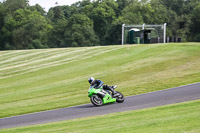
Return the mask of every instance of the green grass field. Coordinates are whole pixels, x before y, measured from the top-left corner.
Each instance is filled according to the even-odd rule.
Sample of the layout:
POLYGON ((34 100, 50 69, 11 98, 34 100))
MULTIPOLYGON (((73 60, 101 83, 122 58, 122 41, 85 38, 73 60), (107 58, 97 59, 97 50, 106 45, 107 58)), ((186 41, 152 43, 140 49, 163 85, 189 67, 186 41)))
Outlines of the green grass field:
POLYGON ((41 111, 89 103, 89 98, 87 97, 87 93, 89 85, 87 81, 88 77, 93 76, 102 80, 107 84, 111 85, 116 84, 119 86, 119 90, 126 96, 140 94, 153 91, 160 90, 196 82, 200 82, 200 43, 180 43, 178 44, 163 44, 141 45, 108 46, 96 47, 67 48, 57 49, 27 50, 5 51, 0 51, 0 118, 41 111))
POLYGON ((65 121, 47 124, 32 126, 15 128, 11 129, 6 129, 2 130, 2 133, 47 133, 51 132, 58 133, 127 133, 125 132, 134 133, 200 133, 200 100, 190 101, 191 102, 181 103, 177 104, 151 108, 134 111, 123 112, 91 117, 65 121))

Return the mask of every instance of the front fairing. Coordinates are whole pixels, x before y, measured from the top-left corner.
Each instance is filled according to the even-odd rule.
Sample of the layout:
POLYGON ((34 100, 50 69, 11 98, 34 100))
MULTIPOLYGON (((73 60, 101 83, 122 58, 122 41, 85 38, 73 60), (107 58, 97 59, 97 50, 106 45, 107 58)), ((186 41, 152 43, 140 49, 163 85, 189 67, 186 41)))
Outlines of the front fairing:
POLYGON ((95 86, 90 86, 88 92, 88 97, 92 96, 92 95, 96 94, 102 90, 102 87, 101 87, 97 89, 93 87, 95 86))

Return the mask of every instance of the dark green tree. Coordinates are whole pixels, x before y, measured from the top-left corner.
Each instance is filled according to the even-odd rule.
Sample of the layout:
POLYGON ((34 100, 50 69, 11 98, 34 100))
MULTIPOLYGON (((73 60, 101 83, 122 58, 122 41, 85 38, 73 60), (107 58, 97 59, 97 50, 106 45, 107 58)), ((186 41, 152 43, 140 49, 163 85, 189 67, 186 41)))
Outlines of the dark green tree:
POLYGON ((117 13, 117 16, 123 15, 122 14, 123 9, 127 7, 129 5, 135 1, 136 0, 118 0, 116 1, 118 5, 118 9, 116 15, 117 13))
POLYGON ((173 18, 168 21, 168 29, 172 31, 170 35, 173 36, 177 37, 181 37, 183 42, 188 40, 190 35, 191 35, 190 30, 190 26, 192 22, 191 19, 191 13, 194 9, 194 8, 199 1, 197 0, 171 0, 165 1, 167 0, 161 0, 162 4, 167 8, 170 15, 169 17, 173 18), (173 17, 170 16, 172 16, 171 12, 173 12, 173 17))
POLYGON ((19 9, 24 9, 29 7, 29 5, 28 0, 5 0, 7 1, 3 2, 4 6, 6 7, 7 11, 11 13, 19 9))
POLYGON ((144 22, 144 18, 143 13, 144 15, 145 11, 152 12, 148 10, 149 9, 144 10, 144 6, 140 3, 142 2, 136 1, 132 3, 126 7, 123 11, 122 15, 124 19, 126 24, 143 24, 144 22))
POLYGON ((91 46, 98 45, 98 38, 95 33, 93 29, 93 22, 85 15, 78 14, 74 14, 68 21, 67 26, 65 30, 64 36, 65 40, 65 45, 63 45, 69 47, 86 46, 91 46))
POLYGON ((172 36, 176 34, 177 31, 175 27, 177 27, 177 24, 175 20, 177 20, 177 16, 176 12, 172 10, 167 8, 163 3, 162 5, 162 1, 155 0, 151 0, 151 2, 150 3, 153 10, 152 14, 153 22, 152 20, 151 24, 162 24, 167 23, 167 34, 168 36, 172 36))
POLYGON ((64 35, 66 30, 68 29, 66 29, 67 25, 67 20, 65 19, 61 19, 57 20, 57 23, 54 23, 52 24, 53 28, 48 38, 48 43, 49 47, 53 48, 54 46, 54 48, 59 47, 63 47, 67 46, 65 44, 65 40, 64 42, 65 38, 64 35))
POLYGON ((4 26, 4 19, 7 13, 5 7, 1 2, 0 5, 0 50, 4 49, 4 44, 5 46, 4 42, 4 38, 5 40, 4 35, 2 31, 2 29, 4 26))
POLYGON ((73 14, 79 14, 79 11, 77 7, 75 6, 63 6, 62 9, 63 10, 65 19, 69 19, 73 14))
POLYGON ((57 23, 57 21, 61 20, 59 19, 64 19, 65 18, 64 13, 64 11, 63 11, 61 6, 57 6, 57 7, 50 8, 47 14, 47 17, 51 22, 56 23, 57 23))
POLYGON ((6 38, 4 44, 5 42, 5 49, 19 49, 38 48, 43 48, 47 47, 47 36, 51 29, 51 25, 49 25, 44 17, 40 15, 40 13, 36 11, 32 12, 31 10, 25 9, 20 9, 16 11, 11 15, 7 15, 5 19, 5 25, 2 30, 5 37, 6 38))
POLYGON ((30 7, 31 12, 32 11, 36 10, 37 11, 43 16, 47 15, 46 14, 46 11, 43 9, 45 8, 43 8, 38 4, 35 5, 30 7))
POLYGON ((106 39, 106 38, 108 35, 109 37, 108 32, 111 27, 112 22, 116 19, 116 11, 118 7, 117 3, 113 0, 99 0, 94 3, 93 8, 88 15, 93 21, 94 23, 94 29, 96 33, 100 39, 101 46, 107 44, 106 39))
POLYGON ((191 32, 190 41, 196 41, 200 42, 200 3, 198 3, 195 7, 191 14, 191 18, 192 22, 190 26, 191 32))
POLYGON ((107 44, 113 45, 120 44, 121 44, 122 29, 122 24, 124 24, 124 20, 123 17, 120 17, 114 21, 111 26, 111 27, 108 32, 108 36, 106 38, 107 44))

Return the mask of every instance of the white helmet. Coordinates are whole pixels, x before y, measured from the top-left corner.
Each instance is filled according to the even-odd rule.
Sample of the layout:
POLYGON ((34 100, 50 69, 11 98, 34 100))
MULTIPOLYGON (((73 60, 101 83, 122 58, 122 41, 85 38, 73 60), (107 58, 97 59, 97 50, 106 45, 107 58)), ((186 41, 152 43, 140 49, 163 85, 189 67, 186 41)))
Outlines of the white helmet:
POLYGON ((89 77, 91 78, 88 78, 88 82, 91 84, 95 79, 93 77, 89 77))

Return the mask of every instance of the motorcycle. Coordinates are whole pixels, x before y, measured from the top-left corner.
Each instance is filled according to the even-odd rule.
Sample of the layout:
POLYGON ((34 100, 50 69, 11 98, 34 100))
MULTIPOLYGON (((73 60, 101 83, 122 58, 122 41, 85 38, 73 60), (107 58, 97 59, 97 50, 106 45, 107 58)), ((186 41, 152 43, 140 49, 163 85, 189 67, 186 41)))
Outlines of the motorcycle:
MULTIPOLYGON (((115 103, 115 102, 119 103, 123 103, 124 102, 124 98, 123 94, 117 91, 116 90, 116 94, 113 94, 109 91, 107 91, 103 90, 103 85, 97 87, 93 86, 90 86, 89 90, 88 91, 88 97, 90 97, 91 103, 96 106, 101 106, 105 104, 111 103, 115 103)), ((116 89, 116 87, 112 86, 110 86, 114 89, 116 89)))

